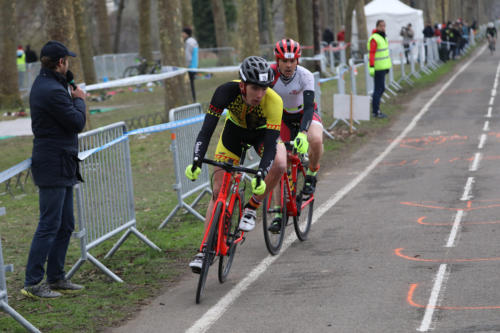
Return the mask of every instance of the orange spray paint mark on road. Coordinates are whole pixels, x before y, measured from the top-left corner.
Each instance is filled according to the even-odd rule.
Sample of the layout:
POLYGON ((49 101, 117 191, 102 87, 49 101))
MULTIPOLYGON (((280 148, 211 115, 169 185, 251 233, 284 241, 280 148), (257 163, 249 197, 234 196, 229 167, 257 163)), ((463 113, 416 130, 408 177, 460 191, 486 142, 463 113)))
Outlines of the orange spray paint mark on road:
POLYGON ((424 262, 437 263, 448 263, 471 262, 494 261, 500 261, 500 257, 482 258, 474 258, 466 259, 468 258, 452 259, 428 259, 420 258, 419 255, 412 257, 401 253, 405 249, 403 248, 398 248, 394 250, 394 254, 401 258, 406 259, 412 261, 424 262))
POLYGON ((483 209, 489 209, 493 208, 500 207, 500 202, 496 199, 494 200, 479 200, 474 202, 499 202, 499 203, 488 205, 472 207, 472 200, 467 202, 465 207, 449 207, 441 206, 433 204, 435 202, 429 201, 425 201, 420 203, 416 202, 400 202, 400 204, 414 207, 418 207, 434 209, 443 210, 455 211, 462 210, 465 212, 483 209))
POLYGON ((428 306, 417 303, 413 300, 413 296, 417 287, 418 287, 418 284, 411 284, 407 295, 407 300, 408 304, 414 307, 423 308, 431 308, 445 310, 487 310, 500 309, 500 306, 428 306))
MULTIPOLYGON (((417 219, 417 223, 418 223, 422 225, 433 226, 451 226, 455 223, 451 222, 434 222, 432 223, 428 222, 424 222, 424 220, 428 217, 424 216, 423 216, 417 219)), ((500 224, 500 220, 496 220, 498 221, 490 221, 470 222, 462 222, 463 225, 479 225, 496 224, 500 224)))

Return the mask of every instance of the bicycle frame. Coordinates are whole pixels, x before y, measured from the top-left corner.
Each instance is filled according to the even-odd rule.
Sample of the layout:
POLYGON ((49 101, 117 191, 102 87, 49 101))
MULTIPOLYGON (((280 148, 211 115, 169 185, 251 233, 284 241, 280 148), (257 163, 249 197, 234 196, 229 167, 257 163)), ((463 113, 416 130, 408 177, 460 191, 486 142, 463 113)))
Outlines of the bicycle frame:
MULTIPOLYGON (((223 170, 224 174, 222 184, 217 198, 214 203, 211 218, 205 232, 200 248, 200 252, 202 252, 206 239, 212 226, 214 215, 218 205, 220 202, 222 205, 222 210, 219 219, 216 223, 218 223, 218 233, 216 251, 215 255, 227 255, 230 246, 227 243, 227 239, 226 234, 223 229, 225 225, 225 219, 231 216, 233 212, 236 199, 239 199, 240 210, 241 212, 241 198, 239 192, 239 185, 243 176, 239 171, 234 175, 230 172, 223 170), (230 194, 228 206, 227 204, 227 199, 230 194)), ((236 244, 240 243, 244 237, 244 233, 242 230, 240 236, 233 242, 236 244)))
POLYGON ((299 216, 302 209, 310 203, 314 199, 314 195, 312 195, 305 201, 301 202, 300 207, 297 207, 296 197, 297 195, 297 189, 293 187, 295 183, 296 184, 298 176, 298 172, 302 172, 305 177, 305 171, 301 162, 300 157, 295 153, 287 150, 287 158, 288 162, 291 166, 291 171, 289 176, 288 173, 284 173, 282 176, 281 186, 286 186, 287 188, 286 202, 287 206, 287 216, 299 216))

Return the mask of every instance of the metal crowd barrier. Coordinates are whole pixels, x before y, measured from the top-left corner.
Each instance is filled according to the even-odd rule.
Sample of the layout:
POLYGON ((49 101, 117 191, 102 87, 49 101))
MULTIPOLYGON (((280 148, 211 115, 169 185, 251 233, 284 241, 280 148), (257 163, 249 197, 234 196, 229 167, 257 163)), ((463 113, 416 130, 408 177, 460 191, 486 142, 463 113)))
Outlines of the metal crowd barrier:
POLYGON ((134 234, 151 248, 161 251, 157 246, 136 229, 136 221, 129 144, 129 140, 126 134, 126 126, 124 122, 120 122, 86 132, 79 135, 79 154, 81 172, 85 182, 75 185, 78 225, 78 231, 75 236, 80 239, 81 257, 67 274, 66 278, 70 279, 83 263, 88 260, 117 282, 124 282, 120 278, 89 253, 90 250, 110 238, 118 234, 123 233, 121 237, 104 258, 112 256, 130 234, 134 234))
MULTIPOLYGON (((4 311, 22 325, 24 328, 30 332, 38 333, 41 332, 16 311, 8 305, 8 297, 5 273, 14 271, 13 265, 5 265, 4 263, 2 245, 0 236, 0 310, 4 311)), ((27 160, 7 170, 0 173, 0 184, 16 176, 29 169, 31 164, 31 160, 27 160)), ((6 214, 5 207, 0 207, 0 217, 6 214)))
MULTIPOLYGON (((199 213, 194 208, 201 199, 205 193, 211 193, 209 172, 205 163, 202 167, 202 171, 196 181, 192 182, 185 177, 184 173, 186 166, 193 162, 193 149, 196 139, 198 133, 202 127, 203 117, 200 117, 200 121, 180 127, 171 129, 172 137, 171 149, 173 154, 174 170, 176 178, 176 182, 173 187, 177 193, 178 203, 161 224, 160 223, 159 229, 163 228, 180 208, 184 208, 203 222, 206 218, 199 213), (189 204, 184 200, 197 192, 200 192, 193 202, 189 204)), ((203 115, 201 104, 197 103, 171 109, 169 113, 169 118, 171 122, 203 115)))
MULTIPOLYGON (((13 272, 13 265, 4 265, 2 250, 1 237, 0 238, 0 309, 4 311, 8 314, 18 322, 25 328, 30 332, 35 332, 39 333, 40 331, 10 306, 8 304, 8 299, 7 288, 6 283, 5 272, 13 272)), ((4 210, 0 212, 0 216, 6 212, 4 210)))

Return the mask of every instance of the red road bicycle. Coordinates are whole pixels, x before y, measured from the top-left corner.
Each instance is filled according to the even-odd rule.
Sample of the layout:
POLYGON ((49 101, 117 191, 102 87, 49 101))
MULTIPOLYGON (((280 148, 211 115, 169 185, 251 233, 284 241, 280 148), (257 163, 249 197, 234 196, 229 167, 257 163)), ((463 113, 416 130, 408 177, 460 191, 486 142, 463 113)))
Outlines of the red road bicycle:
MULTIPOLYGON (((244 202, 244 188, 240 190, 240 184, 242 179, 243 173, 251 173, 257 175, 257 182, 261 182, 262 176, 260 171, 243 167, 235 166, 227 162, 223 163, 203 158, 201 162, 222 168, 224 172, 221 188, 217 197, 209 224, 205 232, 202 243, 200 247, 200 252, 204 253, 204 257, 197 288, 196 295, 196 303, 199 304, 203 293, 209 269, 218 255, 219 257, 218 278, 220 283, 225 283, 230 270, 238 244, 243 243, 245 239, 243 231, 240 231, 238 226, 242 213, 242 202, 244 202)), ((246 151, 245 148, 242 155, 241 163, 242 165, 246 151)))
POLYGON ((279 192, 279 197, 273 199, 274 192, 272 190, 264 200, 263 219, 263 228, 265 241, 267 249, 272 255, 276 255, 280 251, 285 235, 285 228, 289 222, 289 217, 293 218, 294 229, 299 240, 305 241, 311 226, 312 220, 314 200, 314 194, 304 194, 302 190, 304 186, 308 160, 304 155, 298 154, 292 142, 286 142, 288 166, 287 170, 282 176, 278 186, 279 192), (270 231, 269 229, 277 213, 281 213, 281 222, 279 231, 270 231))

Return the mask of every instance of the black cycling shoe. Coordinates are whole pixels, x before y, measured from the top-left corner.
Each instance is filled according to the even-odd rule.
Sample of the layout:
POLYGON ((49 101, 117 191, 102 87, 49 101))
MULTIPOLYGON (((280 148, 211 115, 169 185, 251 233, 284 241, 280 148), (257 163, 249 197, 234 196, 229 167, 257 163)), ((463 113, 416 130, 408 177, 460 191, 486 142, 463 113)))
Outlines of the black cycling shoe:
POLYGON ((315 191, 316 183, 317 181, 316 176, 308 175, 306 175, 305 180, 304 186, 302 192, 303 194, 308 195, 313 194, 315 191))
POLYGON ((270 226, 268 227, 268 231, 272 232, 270 233, 279 234, 281 230, 282 217, 275 217, 272 222, 270 226))

